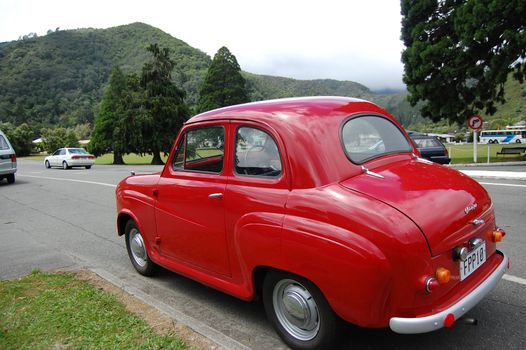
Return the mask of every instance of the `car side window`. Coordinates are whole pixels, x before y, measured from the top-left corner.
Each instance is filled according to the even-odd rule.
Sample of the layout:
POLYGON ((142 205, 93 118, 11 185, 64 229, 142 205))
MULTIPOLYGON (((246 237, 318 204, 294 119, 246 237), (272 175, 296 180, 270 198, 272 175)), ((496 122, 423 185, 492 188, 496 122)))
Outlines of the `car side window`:
POLYGON ((6 140, 5 139, 1 134, 0 136, 0 150, 5 150, 9 149, 9 147, 6 140))
POLYGON ((193 171, 215 173, 219 174, 223 170, 224 148, 224 128, 220 126, 212 126, 210 127, 203 127, 189 130, 184 134, 177 147, 172 163, 172 169, 176 171, 193 171))
POLYGON ((279 177, 282 172, 282 164, 280 154, 276 143, 272 137, 264 131, 253 127, 242 126, 237 129, 235 143, 235 156, 234 160, 235 164, 234 169, 237 174, 245 176, 279 177))
POLYGON ((60 152, 60 155, 66 155, 67 152, 66 149, 62 149, 60 152))

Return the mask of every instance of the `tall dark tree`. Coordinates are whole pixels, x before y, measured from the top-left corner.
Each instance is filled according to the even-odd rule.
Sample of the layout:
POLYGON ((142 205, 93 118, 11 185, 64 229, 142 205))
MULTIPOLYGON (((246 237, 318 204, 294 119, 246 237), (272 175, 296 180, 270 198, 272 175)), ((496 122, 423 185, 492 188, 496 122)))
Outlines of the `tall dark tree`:
POLYGON ((106 153, 110 150, 113 150, 114 159, 113 164, 124 164, 123 155, 127 153, 136 152, 140 152, 142 148, 142 141, 141 128, 144 121, 144 112, 141 106, 143 100, 138 78, 136 75, 125 76, 118 67, 113 67, 108 86, 104 94, 101 104, 100 112, 97 116, 89 147, 90 151, 97 156, 106 153))
POLYGON ((402 55, 402 60, 405 66, 404 80, 410 93, 409 100, 413 106, 419 101, 424 101, 423 115, 434 120, 447 119, 463 123, 470 115, 484 111, 490 115, 496 111, 495 102, 504 102, 504 84, 510 72, 522 83, 526 75, 526 1, 522 0, 401 0, 402 24, 402 39, 406 47, 402 55))
POLYGON ((225 47, 221 47, 216 54, 208 70, 204 81, 200 90, 200 95, 197 110, 201 112, 217 108, 241 103, 250 102, 245 80, 240 72, 241 70, 235 56, 225 47))
POLYGON ((146 99, 144 105, 147 112, 147 117, 146 121, 143 125, 143 134, 146 149, 148 153, 153 153, 152 164, 163 164, 160 154, 160 152, 168 152, 174 138, 183 124, 187 119, 190 111, 184 101, 185 92, 177 87, 172 81, 171 74, 174 67, 174 63, 170 57, 170 50, 167 48, 161 48, 156 44, 152 44, 147 49, 153 56, 151 61, 146 63, 143 67, 140 83, 144 90, 146 99))

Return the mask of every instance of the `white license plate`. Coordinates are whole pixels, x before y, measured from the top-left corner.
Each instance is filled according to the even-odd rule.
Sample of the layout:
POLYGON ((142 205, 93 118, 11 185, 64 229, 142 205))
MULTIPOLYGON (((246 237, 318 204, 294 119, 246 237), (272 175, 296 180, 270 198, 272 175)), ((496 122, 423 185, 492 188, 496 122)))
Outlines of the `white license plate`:
POLYGON ((470 275, 480 267, 486 260, 486 247, 485 242, 478 246, 468 254, 467 260, 460 262, 460 280, 462 281, 470 275))

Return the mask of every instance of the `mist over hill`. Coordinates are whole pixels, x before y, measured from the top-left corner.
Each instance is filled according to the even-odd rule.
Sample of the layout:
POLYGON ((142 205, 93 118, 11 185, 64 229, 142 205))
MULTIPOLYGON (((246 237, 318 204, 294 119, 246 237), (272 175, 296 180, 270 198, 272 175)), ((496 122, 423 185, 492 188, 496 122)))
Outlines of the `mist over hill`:
MULTIPOLYGON (((175 67, 172 76, 177 85, 186 91, 188 104, 192 107, 197 103, 199 89, 211 60, 207 54, 156 28, 141 22, 105 29, 58 30, 41 37, 27 36, 20 40, 0 43, 0 122, 11 122, 17 125, 26 122, 34 127, 57 126, 71 127, 83 123, 93 123, 112 67, 118 65, 125 73, 139 73, 144 63, 151 58, 145 48, 152 42, 171 49, 175 67)), ((260 75, 244 72, 252 101, 296 96, 333 95, 357 97, 373 101, 390 111, 406 126, 421 119, 418 110, 407 103, 404 92, 379 94, 356 82, 326 79, 312 80, 298 80, 289 78, 260 75)))

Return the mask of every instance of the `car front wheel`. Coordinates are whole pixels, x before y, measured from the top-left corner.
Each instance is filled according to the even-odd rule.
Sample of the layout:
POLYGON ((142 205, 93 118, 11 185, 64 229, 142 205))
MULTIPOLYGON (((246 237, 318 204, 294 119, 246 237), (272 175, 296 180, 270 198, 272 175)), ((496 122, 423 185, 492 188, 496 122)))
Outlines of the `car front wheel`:
POLYGON ((45 163, 45 167, 49 169, 50 168, 51 168, 50 164, 48 160, 46 160, 45 163))
POLYGON ((329 349, 338 342, 339 334, 339 328, 342 322, 333 311, 320 290, 311 282, 299 276, 279 271, 271 271, 265 278, 263 286, 263 299, 266 313, 268 318, 284 342, 293 349, 311 350, 316 349, 329 349))
POLYGON ((125 235, 127 251, 131 261, 135 269, 141 274, 147 276, 151 276, 155 274, 158 269, 158 265, 152 262, 149 257, 144 242, 144 240, 139 230, 137 224, 133 220, 129 220, 126 225, 125 230, 125 235))

